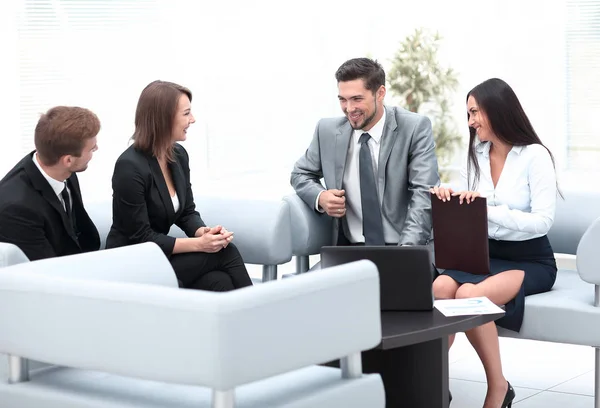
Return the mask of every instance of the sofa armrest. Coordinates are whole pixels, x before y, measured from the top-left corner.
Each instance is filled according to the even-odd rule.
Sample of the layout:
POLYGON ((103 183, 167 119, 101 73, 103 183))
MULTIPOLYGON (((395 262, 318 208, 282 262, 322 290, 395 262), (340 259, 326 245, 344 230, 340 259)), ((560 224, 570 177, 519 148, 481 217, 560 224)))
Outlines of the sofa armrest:
MULTIPOLYGON (((260 200, 224 197, 210 197, 198 195, 195 199, 197 209, 205 223, 209 226, 221 225, 234 233, 234 243, 238 249, 245 263, 260 265, 279 265, 289 262, 292 257, 292 244, 291 240, 289 206, 281 200, 260 200)), ((176 237, 185 237, 184 233, 174 225, 169 234, 176 237)))
POLYGON ((598 265, 598 248, 600 248, 600 218, 597 218, 587 229, 581 238, 578 245, 576 258, 577 270, 582 280, 595 285, 600 285, 600 268, 598 265))
POLYGON ((18 264, 26 262, 29 262, 29 260, 25 254, 16 245, 8 243, 0 243, 0 267, 4 267, 18 264))
POLYGON ((332 231, 333 219, 325 214, 321 214, 311 208, 296 194, 292 194, 284 197, 290 208, 292 239, 292 254, 295 256, 306 256, 320 253, 320 248, 333 244, 332 235, 332 231))
MULTIPOLYGON (((155 243, 144 243, 105 250, 89 252, 81 254, 58 257, 33 262, 44 262, 44 274, 48 276, 95 281, 103 281, 136 283, 178 287, 178 282, 175 274, 167 258, 155 243)), ((30 267, 25 265, 22 270, 29 270, 30 267)))
MULTIPOLYGON (((286 280, 271 282, 226 293, 184 290, 154 285, 84 280, 46 275, 46 260, 29 263, 27 269, 18 265, 5 268, 0 275, 0 352, 60 365, 101 371, 158 381, 205 386, 222 390, 307 366, 332 360, 377 346, 381 338, 378 273, 374 264, 369 261, 361 261, 286 280)), ((70 263, 79 264, 77 256, 70 263)))

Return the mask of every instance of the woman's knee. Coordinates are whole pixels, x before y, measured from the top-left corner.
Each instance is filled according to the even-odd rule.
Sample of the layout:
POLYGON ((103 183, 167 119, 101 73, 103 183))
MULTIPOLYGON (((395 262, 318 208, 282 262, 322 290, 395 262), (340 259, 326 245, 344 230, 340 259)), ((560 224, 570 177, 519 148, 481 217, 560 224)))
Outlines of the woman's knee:
POLYGON ((478 297, 482 296, 481 292, 477 286, 478 285, 472 284, 464 284, 457 290, 456 295, 456 299, 464 299, 469 298, 478 297))
POLYGON ((240 257, 241 259, 241 256, 238 249, 235 245, 234 243, 229 243, 222 251, 222 253, 229 255, 231 257, 240 257))
POLYGON ((454 299, 459 285, 455 280, 448 276, 440 275, 434 280, 433 285, 433 294, 436 299, 454 299))
POLYGON ((212 271, 205 274, 200 278, 197 281, 194 286, 195 289, 214 291, 218 292, 235 290, 235 288, 231 278, 228 274, 222 271, 212 271))

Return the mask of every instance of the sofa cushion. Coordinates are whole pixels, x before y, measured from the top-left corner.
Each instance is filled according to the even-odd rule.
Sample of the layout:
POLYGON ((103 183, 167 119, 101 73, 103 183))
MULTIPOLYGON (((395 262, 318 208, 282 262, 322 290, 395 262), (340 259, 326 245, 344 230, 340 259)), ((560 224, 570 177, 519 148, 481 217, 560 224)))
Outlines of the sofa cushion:
POLYGON ((554 342, 581 345, 600 346, 600 307, 594 307, 594 285, 582 281, 577 272, 570 270, 559 270, 556 283, 550 292, 529 296, 525 300, 525 310, 522 328, 519 333, 503 329, 498 330, 502 336, 554 342))
MULTIPOLYGON (((33 373, 29 382, 14 384, 0 383, 0 398, 3 408, 103 408, 194 408, 211 407, 212 390, 201 387, 178 385, 129 378, 98 372, 59 367, 50 367, 33 373)), ((357 408, 382 408, 386 405, 383 385, 379 375, 365 375, 358 379, 342 379, 340 370, 328 367, 313 366, 249 384, 236 389, 236 408, 329 408, 334 407, 357 408)))
POLYGON ((27 257, 16 245, 8 243, 0 243, 0 267, 5 267, 22 263, 30 261, 27 257))

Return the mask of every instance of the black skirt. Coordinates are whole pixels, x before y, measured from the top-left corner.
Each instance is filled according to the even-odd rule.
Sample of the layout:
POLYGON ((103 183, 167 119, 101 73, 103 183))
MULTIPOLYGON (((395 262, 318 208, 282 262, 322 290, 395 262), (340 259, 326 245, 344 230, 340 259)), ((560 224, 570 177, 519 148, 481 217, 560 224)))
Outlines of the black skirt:
POLYGON ((496 321, 497 325, 518 332, 522 324, 524 309, 524 296, 550 291, 555 282, 557 269, 553 251, 547 236, 524 241, 502 241, 489 239, 490 270, 492 275, 478 275, 456 270, 446 270, 441 274, 451 276, 458 284, 470 283, 477 284, 490 276, 510 270, 524 270, 524 281, 516 297, 505 306, 505 316, 496 321))

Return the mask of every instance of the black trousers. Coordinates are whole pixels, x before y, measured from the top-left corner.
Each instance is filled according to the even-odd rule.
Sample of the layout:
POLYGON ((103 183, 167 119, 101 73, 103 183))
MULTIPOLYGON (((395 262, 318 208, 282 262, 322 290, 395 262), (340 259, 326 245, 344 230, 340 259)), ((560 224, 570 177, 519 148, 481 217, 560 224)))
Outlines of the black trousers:
POLYGON ((170 262, 181 285, 185 288, 213 291, 228 291, 252 285, 252 282, 249 276, 240 253, 234 244, 229 244, 227 247, 216 253, 193 252, 189 253, 175 254, 170 257, 170 262))

